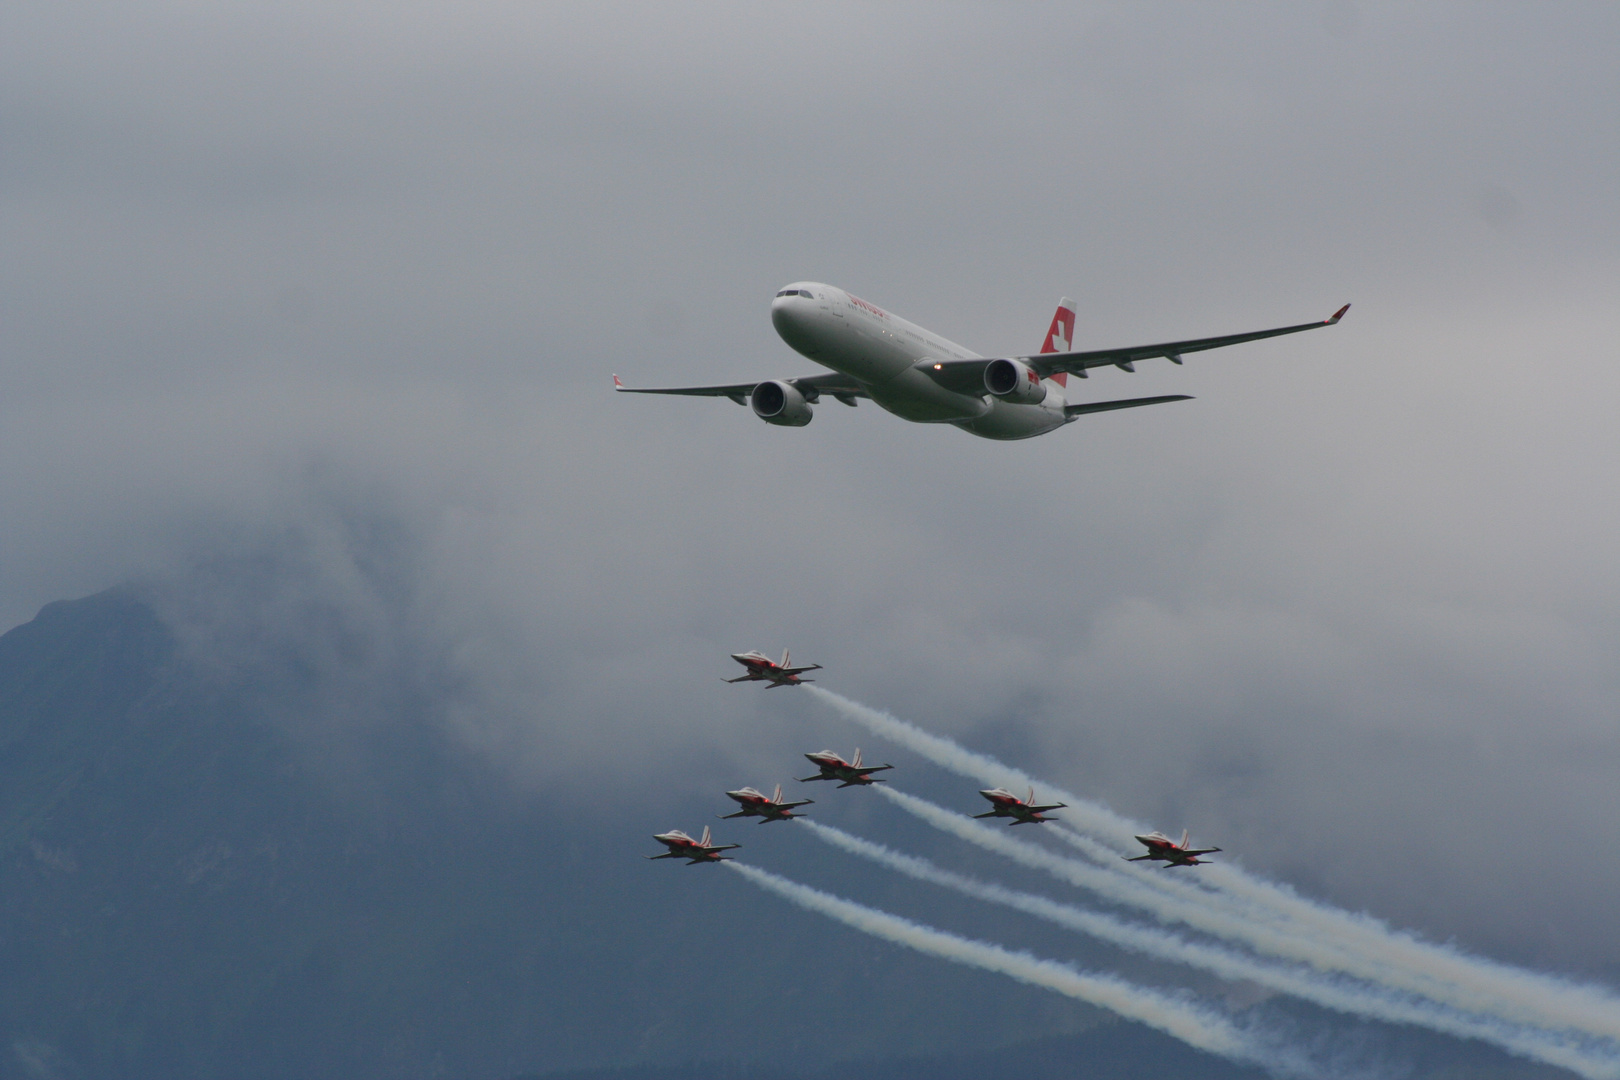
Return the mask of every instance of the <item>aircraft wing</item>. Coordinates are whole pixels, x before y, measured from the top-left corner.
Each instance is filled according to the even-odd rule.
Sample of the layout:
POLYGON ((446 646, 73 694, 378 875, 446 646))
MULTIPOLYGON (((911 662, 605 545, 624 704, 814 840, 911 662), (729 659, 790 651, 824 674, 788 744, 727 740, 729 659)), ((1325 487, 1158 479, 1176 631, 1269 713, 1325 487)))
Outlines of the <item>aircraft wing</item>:
MULTIPOLYGON (((836 372, 782 380, 795 387, 809 402, 816 402, 822 393, 830 394, 846 404, 853 406, 857 397, 870 397, 863 385, 848 376, 836 372)), ((748 396, 761 380, 742 384, 717 385, 690 387, 672 387, 650 388, 624 386, 615 374, 614 383, 616 392, 695 396, 726 397, 741 405, 746 405, 748 396)))
POLYGON ((1040 354, 1020 358, 1044 377, 1061 372, 1080 373, 1089 368, 1113 365, 1127 366, 1137 360, 1163 357, 1179 363, 1182 354, 1207 350, 1334 325, 1343 317, 1350 305, 1346 304, 1326 320, 1244 333, 1117 349, 1040 354))
MULTIPOLYGON (((1347 304, 1326 320, 1251 332, 1124 348, 1027 355, 1016 357, 1044 378, 1060 373, 1083 374, 1088 368, 1118 365, 1130 371, 1134 361, 1162 357, 1180 363, 1182 354, 1207 350, 1334 325, 1342 318, 1349 308, 1347 304)), ((966 360, 922 361, 916 366, 947 389, 975 395, 983 392, 984 369, 994 358, 966 360)), ((1085 411, 1101 411, 1107 408, 1122 408, 1180 398, 1154 398, 1096 404, 1094 408, 1079 406, 1085 411)))

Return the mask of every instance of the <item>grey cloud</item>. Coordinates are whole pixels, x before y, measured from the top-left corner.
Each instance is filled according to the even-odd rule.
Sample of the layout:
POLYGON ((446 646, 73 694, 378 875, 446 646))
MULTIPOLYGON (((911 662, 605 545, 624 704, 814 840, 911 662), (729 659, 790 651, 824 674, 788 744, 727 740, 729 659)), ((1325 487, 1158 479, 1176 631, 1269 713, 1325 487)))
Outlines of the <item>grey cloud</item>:
POLYGON ((688 793, 852 733, 795 698, 719 686, 727 650, 788 645, 851 693, 955 734, 1040 757, 1062 782, 1198 834, 1330 897, 1539 963, 1614 966, 1613 873, 1586 855, 1620 844, 1612 793, 1617 605, 1613 502, 1617 173, 1613 7, 1352 6, 702 9, 375 6, 220 9, 15 8, 3 16, 4 395, 0 395, 1 613, 14 624, 42 603, 131 577, 180 582, 272 552, 263 592, 191 618, 299 632, 299 603, 325 603, 374 654, 371 681, 429 654, 448 686, 444 718, 528 783, 667 785, 688 793), (1104 417, 1009 447, 830 406, 804 431, 774 431, 726 402, 614 400, 607 381, 724 381, 808 370, 770 331, 765 300, 781 282, 830 279, 981 351, 1033 349, 1059 295, 1080 299, 1078 339, 1104 345, 1352 312, 1336 329, 1080 384, 1088 395, 1190 392, 1198 401, 1104 417))

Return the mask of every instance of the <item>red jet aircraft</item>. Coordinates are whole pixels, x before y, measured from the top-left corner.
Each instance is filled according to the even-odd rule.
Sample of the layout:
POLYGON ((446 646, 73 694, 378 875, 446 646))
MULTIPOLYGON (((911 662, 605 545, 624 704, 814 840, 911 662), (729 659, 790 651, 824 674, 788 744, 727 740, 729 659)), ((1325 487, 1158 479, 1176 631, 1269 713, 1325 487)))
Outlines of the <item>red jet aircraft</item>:
POLYGON ((819 664, 797 667, 789 667, 790 654, 786 649, 779 664, 757 650, 739 654, 731 654, 733 659, 748 669, 746 674, 737 678, 722 680, 728 683, 735 683, 747 681, 765 681, 771 683, 769 688, 815 681, 799 678, 804 673, 822 668, 819 664))
POLYGON ((712 845, 710 828, 706 826, 699 841, 680 830, 675 830, 662 834, 655 834, 654 839, 669 848, 664 854, 645 857, 649 859, 684 858, 689 859, 689 865, 700 863, 715 863, 729 858, 718 853, 737 848, 742 845, 712 845))
POLYGON ((831 750, 803 755, 820 769, 818 775, 807 778, 799 778, 801 783, 819 780, 839 780, 839 787, 867 785, 884 781, 871 778, 871 773, 891 769, 893 765, 862 766, 861 752, 857 748, 852 761, 847 762, 831 750))
POLYGON ((1048 820, 1043 814, 1056 809, 1064 808, 1067 804, 1034 805, 1034 795, 1032 787, 1026 799, 1021 800, 1007 790, 998 788, 979 791, 992 805, 991 811, 973 816, 977 818, 1010 817, 1009 826, 1026 823, 1042 823, 1048 820))
POLYGON ((741 808, 738 812, 720 816, 724 819, 754 816, 760 818, 759 824, 775 821, 789 820, 799 816, 790 812, 795 808, 813 803, 813 799, 790 802, 783 802, 782 789, 778 783, 773 797, 768 798, 752 787, 726 792, 727 796, 737 802, 741 808))
POLYGON ((1172 866, 1204 865, 1198 856, 1221 851, 1218 847, 1203 849, 1192 849, 1188 848, 1189 834, 1186 830, 1178 843, 1156 831, 1147 835, 1141 835, 1134 837, 1148 848, 1147 854, 1130 859, 1126 861, 1163 861, 1166 869, 1172 866))

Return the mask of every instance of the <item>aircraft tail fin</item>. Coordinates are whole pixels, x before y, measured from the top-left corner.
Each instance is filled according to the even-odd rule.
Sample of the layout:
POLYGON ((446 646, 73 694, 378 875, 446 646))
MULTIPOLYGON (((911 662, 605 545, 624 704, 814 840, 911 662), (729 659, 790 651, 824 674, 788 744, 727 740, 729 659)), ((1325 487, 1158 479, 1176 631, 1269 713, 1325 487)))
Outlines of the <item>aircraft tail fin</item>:
POLYGON ((789 666, 790 656, 789 650, 785 648, 780 666, 785 669, 789 666))
POLYGON ((1178 846, 1184 849, 1188 847, 1190 838, 1190 831, 1184 829, 1183 835, 1178 846))
POLYGON ((861 766, 862 760, 861 750, 857 747, 854 752, 853 759, 851 763, 853 767, 858 768, 861 766))
POLYGON ((778 803, 782 802, 782 788, 779 782, 775 787, 774 795, 772 801, 778 803))
MULTIPOLYGON (((1040 350, 1041 354, 1072 351, 1073 335, 1075 320, 1075 302, 1066 297, 1060 301, 1040 350)), ((1066 385, 1067 374, 1060 372, 1052 376, 1053 381, 1062 386, 1066 385)))
POLYGON ((711 831, 710 827, 706 825, 699 843, 703 846, 709 846, 711 843, 711 831))

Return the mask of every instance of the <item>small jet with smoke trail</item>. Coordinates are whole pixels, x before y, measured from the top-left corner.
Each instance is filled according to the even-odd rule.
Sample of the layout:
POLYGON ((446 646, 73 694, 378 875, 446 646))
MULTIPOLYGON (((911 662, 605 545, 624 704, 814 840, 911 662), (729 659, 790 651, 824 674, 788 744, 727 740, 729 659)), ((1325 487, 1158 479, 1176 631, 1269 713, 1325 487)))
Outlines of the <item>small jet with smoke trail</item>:
POLYGON ((724 679, 728 684, 749 681, 763 681, 771 683, 768 688, 797 685, 815 681, 799 677, 804 673, 822 668, 819 664, 791 668, 789 651, 785 650, 779 664, 757 650, 731 655, 732 658, 748 670, 744 675, 733 679, 724 679))
POLYGON ((992 807, 989 811, 972 816, 976 818, 1005 817, 1012 818, 1008 826, 1027 823, 1043 823, 1049 820, 1044 814, 1064 807, 1068 804, 1060 803, 1045 805, 1035 805, 1034 792, 1031 786, 1026 799, 1020 799, 1007 790, 999 788, 980 790, 980 794, 990 802, 992 807))
POLYGON ((801 816, 790 812, 795 808, 810 804, 814 801, 809 799, 791 802, 783 802, 781 785, 777 784, 772 798, 751 787, 744 787, 738 790, 725 792, 727 796, 739 804, 739 812, 720 816, 724 819, 744 817, 759 817, 759 824, 788 820, 801 816))
POLYGON ((1203 849, 1192 849, 1188 847, 1190 833, 1185 830, 1179 844, 1158 831, 1145 835, 1139 835, 1134 838, 1149 848, 1147 854, 1126 860, 1128 861, 1164 861, 1165 867, 1178 866, 1203 865, 1198 856, 1221 851, 1218 847, 1203 849))
POLYGON ((863 766, 861 752, 857 747, 852 761, 846 761, 839 755, 829 750, 803 755, 820 769, 817 775, 805 778, 798 778, 800 782, 823 780, 839 780, 839 787, 862 786, 884 781, 874 778, 869 774, 894 768, 889 764, 874 766, 863 766))
POLYGON ((644 856, 649 859, 686 858, 689 865, 700 863, 717 863, 731 858, 718 853, 728 850, 740 848, 740 844, 724 845, 714 845, 711 841, 711 830, 705 825, 701 838, 697 840, 680 830, 672 830, 666 833, 654 835, 654 839, 668 847, 667 852, 654 856, 644 856))

